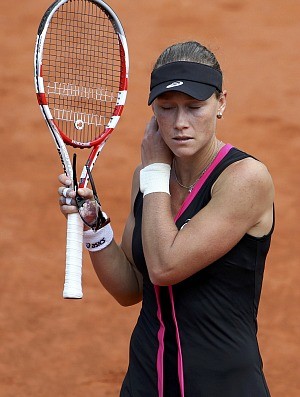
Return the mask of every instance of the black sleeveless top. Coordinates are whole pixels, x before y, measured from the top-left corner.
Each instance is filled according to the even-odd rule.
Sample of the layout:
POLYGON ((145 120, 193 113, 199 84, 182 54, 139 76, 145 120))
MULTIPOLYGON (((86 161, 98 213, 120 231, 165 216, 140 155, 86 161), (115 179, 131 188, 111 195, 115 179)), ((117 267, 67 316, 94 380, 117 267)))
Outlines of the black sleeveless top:
MULTIPOLYGON (((246 234, 225 256, 178 284, 167 287, 154 286, 150 281, 143 253, 141 231, 143 198, 140 191, 136 198, 134 209, 135 223, 132 245, 134 262, 143 276, 143 301, 141 311, 131 339, 129 365, 122 387, 120 397, 266 397, 270 396, 262 370, 262 364, 257 341, 257 315, 266 257, 269 249, 273 227, 269 234, 259 239, 246 234)), ((232 147, 222 160, 216 165, 199 191, 175 223, 179 229, 209 202, 212 185, 228 165, 250 156, 232 147)))

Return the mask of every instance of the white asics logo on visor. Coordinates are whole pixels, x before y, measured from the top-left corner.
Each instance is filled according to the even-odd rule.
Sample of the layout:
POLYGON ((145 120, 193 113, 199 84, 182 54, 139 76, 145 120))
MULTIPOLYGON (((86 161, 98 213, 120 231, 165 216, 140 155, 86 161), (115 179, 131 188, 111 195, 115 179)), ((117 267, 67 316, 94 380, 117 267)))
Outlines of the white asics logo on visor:
POLYGON ((183 82, 181 81, 176 81, 172 83, 165 87, 167 88, 171 88, 183 85, 183 82))

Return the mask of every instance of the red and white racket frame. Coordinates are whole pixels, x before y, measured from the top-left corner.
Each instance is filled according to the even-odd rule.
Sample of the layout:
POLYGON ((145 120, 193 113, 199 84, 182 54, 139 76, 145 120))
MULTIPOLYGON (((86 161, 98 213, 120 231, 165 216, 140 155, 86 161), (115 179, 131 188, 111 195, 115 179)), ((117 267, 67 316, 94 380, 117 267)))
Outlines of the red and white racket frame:
MULTIPOLYGON (((48 27, 52 17, 59 7, 71 0, 58 0, 49 7, 42 19, 39 27, 35 46, 34 57, 34 76, 37 99, 41 112, 50 131, 52 136, 66 175, 72 180, 73 176, 72 164, 70 158, 66 145, 76 148, 92 148, 86 163, 92 172, 92 170, 98 157, 106 142, 118 123, 125 104, 127 94, 129 67, 129 56, 127 42, 124 30, 117 16, 114 12, 107 4, 100 0, 89 0, 93 3, 100 6, 108 14, 118 36, 120 48, 121 69, 122 71, 119 90, 114 111, 101 136, 93 142, 87 142, 83 143, 72 140, 61 130, 53 117, 47 101, 47 97, 45 92, 43 74, 43 49, 48 27)), ((79 299, 83 297, 82 286, 82 253, 83 231, 83 223, 78 213, 68 214, 67 222, 66 260, 65 279, 63 293, 63 298, 79 299)), ((87 186, 88 182, 88 174, 84 165, 81 175, 78 187, 83 188, 87 186)))

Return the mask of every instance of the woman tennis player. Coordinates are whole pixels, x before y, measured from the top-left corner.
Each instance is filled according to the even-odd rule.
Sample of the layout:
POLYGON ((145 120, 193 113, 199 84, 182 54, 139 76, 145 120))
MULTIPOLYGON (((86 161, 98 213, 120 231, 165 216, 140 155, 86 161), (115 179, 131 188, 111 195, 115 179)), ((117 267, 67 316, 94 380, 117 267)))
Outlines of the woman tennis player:
MULTIPOLYGON (((132 193, 132 209, 125 226, 121 244, 115 243, 110 223, 97 231, 91 229, 84 232, 84 242, 90 251, 91 259, 100 281, 121 305, 132 305, 142 300, 141 312, 131 338, 129 367, 121 388, 120 397, 263 397, 270 396, 263 372, 257 337, 257 315, 266 258, 269 248, 274 225, 274 213, 273 209, 274 191, 272 180, 267 168, 258 160, 229 144, 224 144, 216 135, 217 124, 225 111, 227 93, 222 87, 222 71, 213 53, 196 41, 172 45, 159 56, 152 72, 149 101, 154 114, 147 126, 142 144, 142 164, 138 166, 133 176, 132 193)), ((63 186, 59 188, 61 210, 65 215, 78 209, 72 205, 75 194, 70 188, 67 196, 72 199, 71 205, 66 205, 66 198, 61 194, 72 183, 62 174, 59 179, 63 186)), ((82 189, 77 192, 84 198, 92 200, 93 195, 90 189, 82 189)))

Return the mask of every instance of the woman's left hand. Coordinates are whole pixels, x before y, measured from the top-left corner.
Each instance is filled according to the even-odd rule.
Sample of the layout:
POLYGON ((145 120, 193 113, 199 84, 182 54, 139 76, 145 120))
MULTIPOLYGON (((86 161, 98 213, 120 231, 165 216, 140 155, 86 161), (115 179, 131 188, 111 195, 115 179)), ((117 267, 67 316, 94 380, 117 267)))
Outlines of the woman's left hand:
POLYGON ((173 155, 171 151, 164 141, 160 133, 158 124, 154 115, 150 121, 147 125, 145 131, 144 137, 142 143, 141 149, 142 163, 143 167, 153 163, 165 163, 171 165, 173 157, 173 155))

